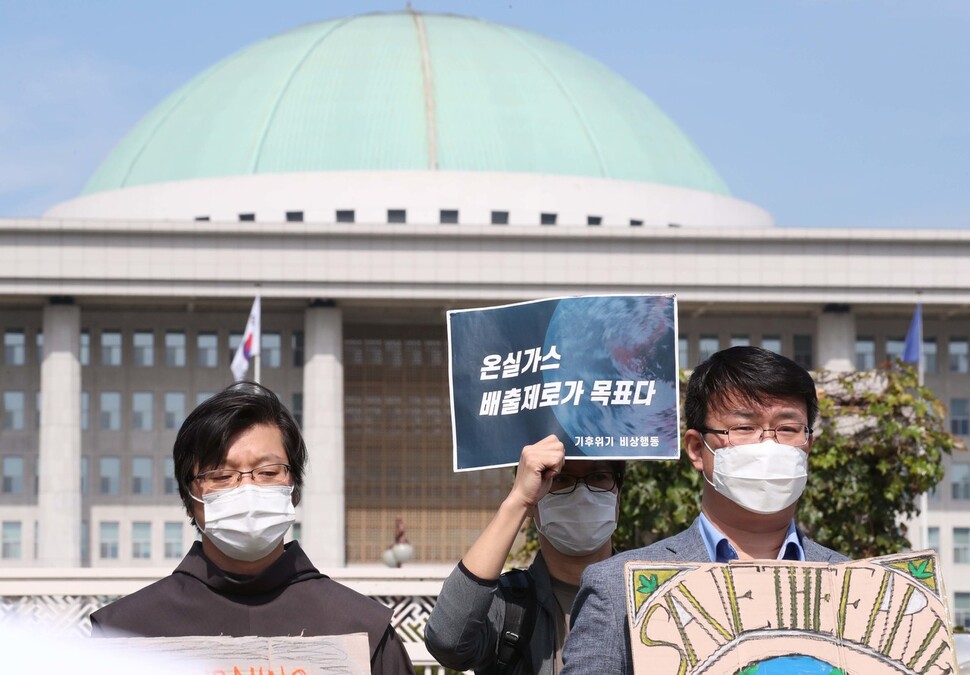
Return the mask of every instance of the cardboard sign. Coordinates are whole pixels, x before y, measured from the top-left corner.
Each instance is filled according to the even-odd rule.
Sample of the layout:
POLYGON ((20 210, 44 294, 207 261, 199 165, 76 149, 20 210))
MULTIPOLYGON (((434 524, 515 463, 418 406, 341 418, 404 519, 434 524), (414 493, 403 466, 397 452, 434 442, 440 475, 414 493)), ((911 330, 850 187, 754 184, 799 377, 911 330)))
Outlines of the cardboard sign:
POLYGON ((594 296, 552 299, 489 308, 448 312, 449 358, 455 470, 459 471, 517 464, 522 447, 554 433, 565 445, 568 458, 627 459, 671 459, 679 457, 679 394, 676 298, 671 295, 631 295, 627 296, 594 296))
POLYGON ((115 641, 138 653, 160 654, 167 658, 177 657, 179 661, 178 672, 187 675, 368 675, 371 671, 369 660, 370 654, 368 638, 366 632, 344 635, 301 637, 221 637, 203 636, 164 638, 129 638, 115 641))
POLYGON ((940 675, 958 672, 946 600, 936 552, 930 550, 835 564, 773 561, 733 561, 729 564, 628 562, 624 567, 634 671, 638 673, 729 675, 759 675, 779 673, 801 673, 807 675, 907 674, 940 675))

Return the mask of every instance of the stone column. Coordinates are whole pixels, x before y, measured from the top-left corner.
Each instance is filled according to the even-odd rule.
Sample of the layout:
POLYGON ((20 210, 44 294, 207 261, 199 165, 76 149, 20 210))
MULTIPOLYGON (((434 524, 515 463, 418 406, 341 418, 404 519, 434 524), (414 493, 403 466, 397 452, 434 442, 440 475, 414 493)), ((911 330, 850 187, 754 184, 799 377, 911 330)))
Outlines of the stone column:
POLYGON ((856 337, 855 318, 849 305, 831 304, 825 307, 818 320, 819 364, 822 369, 840 372, 855 371, 855 345, 856 337))
POLYGON ((321 569, 346 566, 344 475, 344 398, 342 352, 342 312, 330 303, 316 301, 305 313, 305 363, 303 373, 303 434, 309 451, 309 464, 303 489, 301 544, 314 564, 321 569))
POLYGON ((60 567, 79 567, 81 563, 80 547, 82 518, 80 485, 81 457, 80 403, 81 394, 80 337, 80 310, 69 298, 55 298, 43 311, 44 355, 41 367, 41 422, 39 438, 39 449, 42 471, 39 477, 38 512, 38 563, 43 566, 60 567))

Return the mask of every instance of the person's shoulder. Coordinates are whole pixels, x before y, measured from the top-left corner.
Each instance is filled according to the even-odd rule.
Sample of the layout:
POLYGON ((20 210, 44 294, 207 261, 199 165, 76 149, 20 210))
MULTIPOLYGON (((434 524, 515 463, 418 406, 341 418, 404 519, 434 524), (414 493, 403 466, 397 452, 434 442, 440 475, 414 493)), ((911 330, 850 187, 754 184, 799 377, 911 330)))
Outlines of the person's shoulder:
POLYGON ((373 622, 384 625, 388 624, 392 615, 392 610, 374 599, 358 592, 324 575, 315 578, 307 579, 290 586, 291 590, 306 595, 316 601, 325 601, 329 607, 341 607, 341 613, 349 618, 353 617, 364 622, 373 622))
POLYGON ((117 599, 102 607, 91 614, 91 622, 102 634, 119 633, 143 634, 146 630, 145 621, 157 616, 170 613, 166 609, 187 598, 183 586, 190 578, 183 575, 171 574, 145 587, 117 599))
POLYGON ((850 558, 815 541, 803 533, 801 533, 801 541, 806 561, 811 562, 828 562, 837 563, 850 561, 850 558))

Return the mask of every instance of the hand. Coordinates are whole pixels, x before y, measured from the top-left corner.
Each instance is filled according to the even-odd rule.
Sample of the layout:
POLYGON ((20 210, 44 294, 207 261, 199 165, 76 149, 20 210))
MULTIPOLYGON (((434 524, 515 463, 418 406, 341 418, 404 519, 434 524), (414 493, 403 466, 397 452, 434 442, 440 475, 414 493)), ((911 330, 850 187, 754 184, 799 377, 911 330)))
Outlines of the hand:
POLYGON ((520 456, 514 483, 509 497, 519 501, 521 505, 530 509, 549 492, 553 478, 562 471, 565 459, 565 449, 563 443, 554 435, 550 435, 536 443, 524 447, 520 456))

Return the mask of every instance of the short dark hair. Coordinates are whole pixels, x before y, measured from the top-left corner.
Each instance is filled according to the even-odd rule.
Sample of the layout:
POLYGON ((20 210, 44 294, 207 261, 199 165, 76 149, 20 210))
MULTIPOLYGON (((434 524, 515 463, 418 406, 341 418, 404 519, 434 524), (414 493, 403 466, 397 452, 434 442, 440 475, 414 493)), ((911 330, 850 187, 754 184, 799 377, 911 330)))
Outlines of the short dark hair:
POLYGON ((685 416, 688 429, 704 429, 707 425, 706 419, 711 407, 724 403, 726 399, 733 397, 745 402, 760 404, 770 400, 783 399, 799 400, 805 403, 809 427, 813 427, 818 413, 818 401, 815 383, 808 371, 790 359, 766 349, 750 346, 737 346, 720 351, 714 354, 695 369, 688 382, 685 400, 685 416))
POLYGON ((173 448, 174 471, 181 499, 191 518, 193 501, 188 489, 199 471, 216 468, 224 463, 229 447, 239 434, 257 425, 274 425, 281 431, 283 445, 287 455, 293 486, 292 500, 295 506, 300 501, 305 469, 308 457, 307 449, 298 425, 293 416, 270 389, 257 383, 244 381, 233 384, 203 402, 190 413, 179 430, 173 448))

